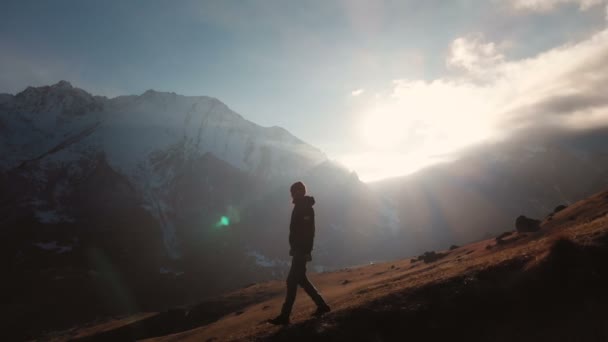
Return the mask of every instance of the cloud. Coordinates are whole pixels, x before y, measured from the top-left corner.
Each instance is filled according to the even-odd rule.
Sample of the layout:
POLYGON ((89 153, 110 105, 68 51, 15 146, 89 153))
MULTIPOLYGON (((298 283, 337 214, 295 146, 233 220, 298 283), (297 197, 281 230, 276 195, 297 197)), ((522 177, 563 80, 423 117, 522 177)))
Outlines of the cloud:
MULTIPOLYGON (((608 85, 608 70, 605 65, 608 58, 608 30, 604 30, 581 42, 560 46, 540 54, 532 58, 508 61, 496 51, 495 45, 465 38, 457 39, 461 46, 469 47, 466 54, 472 63, 467 64, 469 73, 457 78, 447 78, 435 80, 431 82, 415 83, 404 81, 398 82, 393 95, 398 98, 408 97, 413 92, 425 92, 427 97, 441 96, 443 101, 447 101, 445 108, 452 108, 466 119, 481 122, 493 133, 511 131, 522 126, 539 125, 549 122, 565 125, 569 125, 576 121, 583 122, 589 117, 591 112, 600 111, 605 118, 604 123, 608 124, 608 100, 603 91, 608 85), (484 84, 476 81, 478 74, 491 75, 484 84)), ((445 115, 434 109, 434 104, 428 109, 438 116, 437 121, 446 120, 445 115)), ((431 104, 422 103, 419 107, 427 107, 431 104)), ((453 60, 453 56, 448 56, 448 61, 453 60)))
POLYGON ((361 88, 359 89, 353 90, 351 93, 352 96, 355 97, 359 96, 363 94, 365 90, 361 88))
POLYGON ((508 0, 512 5, 515 9, 522 10, 534 11, 539 12, 545 12, 550 11, 561 5, 572 4, 578 5, 579 9, 583 11, 587 10, 595 6, 605 3, 605 0, 508 0))
MULTIPOLYGON (((492 42, 486 42, 479 36, 464 36, 453 41, 446 59, 448 67, 457 68, 458 72, 432 80, 397 80, 393 82, 391 91, 377 99, 370 99, 369 109, 362 114, 362 128, 368 140, 383 139, 388 135, 398 134, 399 140, 389 140, 392 145, 384 151, 398 153, 401 159, 414 161, 419 165, 427 165, 439 156, 457 156, 459 152, 480 143, 505 139, 524 132, 533 132, 551 127, 571 131, 585 130, 608 126, 608 98, 605 93, 608 86, 608 28, 577 43, 562 45, 526 59, 508 60, 492 42)), ((378 174, 383 165, 368 158, 367 166, 379 165, 376 172, 368 171, 369 175, 378 174)), ((401 165, 402 171, 417 169, 408 162, 401 165)), ((362 179, 375 178, 361 173, 362 179)), ((356 157, 350 156, 351 161, 356 161, 356 157)))
POLYGON ((446 61, 446 67, 453 69, 461 69, 467 72, 471 75, 484 76, 488 71, 504 62, 505 57, 501 52, 502 47, 492 42, 484 42, 482 34, 473 34, 468 36, 457 38, 451 43, 446 61))

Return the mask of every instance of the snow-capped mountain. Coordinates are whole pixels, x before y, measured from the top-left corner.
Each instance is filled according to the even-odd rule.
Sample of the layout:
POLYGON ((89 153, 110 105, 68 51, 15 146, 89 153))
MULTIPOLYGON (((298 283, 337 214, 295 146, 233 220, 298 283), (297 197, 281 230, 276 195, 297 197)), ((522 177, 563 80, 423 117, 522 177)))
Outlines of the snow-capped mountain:
POLYGON ((14 295, 8 305, 28 317, 20 322, 36 322, 56 328, 98 316, 164 307, 195 301, 205 296, 257 281, 283 277, 288 265, 288 229, 291 204, 288 188, 293 181, 303 179, 317 200, 317 231, 313 267, 320 270, 388 258, 400 249, 382 248, 395 232, 395 215, 387 215, 383 205, 354 174, 330 160, 320 151, 278 127, 262 127, 245 119, 218 100, 210 97, 189 97, 149 90, 139 96, 123 96, 110 99, 92 95, 63 81, 51 86, 31 87, 15 95, 0 94, 0 229, 3 235, 0 254, 10 265, 5 284, 14 295))
MULTIPOLYGON (((40 187, 49 184, 48 173, 63 167, 74 177, 82 172, 83 162, 93 160, 102 154, 111 169, 127 178, 129 182, 143 198, 143 205, 161 224, 166 248, 173 257, 179 256, 175 234, 175 223, 172 218, 174 212, 168 196, 178 168, 185 162, 194 160, 209 153, 257 180, 270 181, 284 181, 300 177, 313 167, 327 160, 322 152, 298 139, 280 127, 265 128, 246 120, 218 100, 210 97, 189 97, 150 90, 139 96, 123 96, 111 99, 93 96, 63 80, 55 85, 36 88, 30 87, 15 96, 3 95, 0 101, 0 130, 3 134, 0 138, 0 172, 31 173, 30 180, 40 187)), ((35 199, 40 219, 50 222, 70 219, 69 215, 58 211, 58 207, 35 199)))

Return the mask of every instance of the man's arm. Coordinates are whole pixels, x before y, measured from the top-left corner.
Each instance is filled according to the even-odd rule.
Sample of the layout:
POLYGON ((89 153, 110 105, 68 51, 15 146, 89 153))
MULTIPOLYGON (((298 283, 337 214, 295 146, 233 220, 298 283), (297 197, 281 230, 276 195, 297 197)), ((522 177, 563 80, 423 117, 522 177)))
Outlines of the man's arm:
POLYGON ((292 255, 292 252, 296 244, 296 234, 295 232, 297 228, 295 219, 296 217, 295 213, 295 209, 292 211, 290 223, 289 232, 290 255, 292 255))
POLYGON ((315 230, 315 216, 314 209, 310 208, 305 214, 303 218, 305 222, 303 226, 304 230, 302 235, 302 244, 303 250, 306 254, 310 254, 313 250, 315 230))

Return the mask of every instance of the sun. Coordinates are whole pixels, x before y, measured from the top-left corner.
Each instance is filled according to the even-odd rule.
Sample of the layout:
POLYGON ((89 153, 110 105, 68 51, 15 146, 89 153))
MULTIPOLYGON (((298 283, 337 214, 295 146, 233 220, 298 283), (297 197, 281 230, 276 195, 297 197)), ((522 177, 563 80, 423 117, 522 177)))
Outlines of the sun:
POLYGON ((379 148, 390 148, 395 147, 405 139, 407 132, 407 124, 402 116, 397 111, 386 108, 375 108, 364 114, 360 122, 360 132, 364 141, 371 146, 379 148))

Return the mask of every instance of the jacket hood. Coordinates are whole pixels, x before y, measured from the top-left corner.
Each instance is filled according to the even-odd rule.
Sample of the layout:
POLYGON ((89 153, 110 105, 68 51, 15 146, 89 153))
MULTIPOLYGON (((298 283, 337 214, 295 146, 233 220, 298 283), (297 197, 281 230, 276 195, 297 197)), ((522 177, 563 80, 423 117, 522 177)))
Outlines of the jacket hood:
POLYGON ((301 206, 299 205, 312 207, 315 203, 315 201, 314 197, 310 196, 304 196, 304 197, 296 199, 292 202, 296 205, 301 206))

